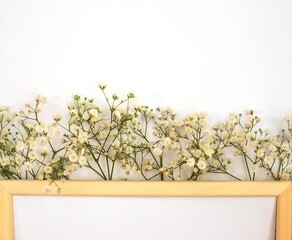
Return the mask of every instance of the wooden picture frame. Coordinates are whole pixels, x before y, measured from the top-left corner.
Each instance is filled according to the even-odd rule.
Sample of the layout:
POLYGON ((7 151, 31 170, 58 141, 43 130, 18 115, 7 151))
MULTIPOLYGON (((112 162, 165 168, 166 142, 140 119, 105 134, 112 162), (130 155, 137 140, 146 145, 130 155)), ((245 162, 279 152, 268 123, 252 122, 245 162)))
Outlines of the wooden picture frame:
MULTIPOLYGON (((63 182, 59 181, 55 181, 61 188, 61 193, 56 192, 58 188, 54 187, 51 195, 60 196, 99 196, 152 197, 220 197, 276 197, 277 202, 276 225, 276 240, 291 240, 292 208, 292 182, 229 182, 225 181, 221 182, 182 182, 160 181, 68 181, 63 182)), ((13 195, 45 195, 42 190, 47 183, 46 181, 28 180, 0 180, 0 240, 13 240, 14 236, 13 203, 13 195)))

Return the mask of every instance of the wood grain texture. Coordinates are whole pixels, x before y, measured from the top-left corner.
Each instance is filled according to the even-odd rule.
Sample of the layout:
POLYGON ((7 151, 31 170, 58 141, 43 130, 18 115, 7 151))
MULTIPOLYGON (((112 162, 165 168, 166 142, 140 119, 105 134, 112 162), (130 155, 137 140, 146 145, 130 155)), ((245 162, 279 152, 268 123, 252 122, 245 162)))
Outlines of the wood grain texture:
MULTIPOLYGON (((52 195, 77 196, 160 196, 211 196, 223 196, 221 197, 236 196, 240 197, 243 196, 249 197, 256 196, 279 196, 290 184, 290 182, 229 182, 225 181, 217 182, 192 182, 152 181, 146 182, 148 181, 64 181, 66 182, 56 181, 56 182, 61 188, 61 193, 57 193, 57 188, 53 185, 53 190, 52 195)), ((47 185, 47 181, 27 180, 0 180, 0 184, 4 185, 8 192, 14 195, 45 195, 42 191, 43 186, 47 185)))
POLYGON ((0 184, 0 240, 13 240, 14 238, 13 213, 13 199, 12 195, 8 192, 2 184, 0 184))
POLYGON ((276 225, 277 223, 276 230, 276 239, 285 240, 290 240, 291 238, 291 224, 292 212, 291 214, 292 209, 291 192, 291 186, 285 189, 281 194, 281 195, 277 197, 277 218, 276 225))

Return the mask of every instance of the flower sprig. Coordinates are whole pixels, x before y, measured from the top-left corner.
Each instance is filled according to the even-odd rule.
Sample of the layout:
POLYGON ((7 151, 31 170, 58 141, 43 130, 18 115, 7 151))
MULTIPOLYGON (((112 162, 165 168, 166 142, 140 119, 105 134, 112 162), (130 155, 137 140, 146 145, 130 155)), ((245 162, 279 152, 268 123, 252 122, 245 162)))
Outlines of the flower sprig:
POLYGON ((40 105, 46 103, 46 97, 38 95, 35 100, 35 105, 25 104, 25 110, 21 110, 17 112, 12 113, 12 118, 6 117, 7 111, 3 109, 1 115, 0 122, 1 120, 0 129, 1 134, 0 153, 0 172, 3 177, 9 179, 61 179, 63 175, 61 170, 63 166, 62 157, 62 151, 66 148, 60 144, 55 147, 53 146, 52 137, 56 138, 60 135, 60 131, 54 124, 41 122, 39 118, 39 115, 41 111, 40 105))
MULTIPOLYGON (((8 107, 0 107, 0 177, 7 179, 47 179, 51 184, 57 179, 70 179, 72 173, 81 168, 87 168, 96 173, 98 179, 109 180, 116 179, 117 169, 122 169, 125 175, 121 178, 126 180, 130 174, 135 174, 145 180, 159 179, 164 180, 185 180, 194 181, 203 179, 210 174, 224 174, 234 180, 261 180, 259 172, 266 173, 267 177, 273 180, 292 180, 292 161, 291 157, 292 119, 290 115, 285 117, 287 128, 281 130, 279 134, 271 135, 270 130, 263 130, 260 126, 261 119, 251 110, 244 114, 231 114, 227 120, 212 126, 206 125, 207 113, 203 112, 190 114, 180 119, 171 108, 160 108, 154 109, 132 102, 136 95, 131 92, 121 99, 117 94, 108 95, 106 91, 107 85, 102 83, 98 86, 105 99, 105 105, 96 105, 93 98, 82 97, 78 94, 74 94, 72 102, 67 103, 68 115, 64 116, 56 113, 50 122, 41 121, 41 106, 47 102, 46 97, 39 95, 35 98, 34 104, 25 103, 25 109, 8 114, 8 107), (240 170, 245 173, 245 177, 239 176, 233 172, 233 162, 242 161, 244 168, 240 170)), ((49 186, 45 192, 51 191, 49 186)))

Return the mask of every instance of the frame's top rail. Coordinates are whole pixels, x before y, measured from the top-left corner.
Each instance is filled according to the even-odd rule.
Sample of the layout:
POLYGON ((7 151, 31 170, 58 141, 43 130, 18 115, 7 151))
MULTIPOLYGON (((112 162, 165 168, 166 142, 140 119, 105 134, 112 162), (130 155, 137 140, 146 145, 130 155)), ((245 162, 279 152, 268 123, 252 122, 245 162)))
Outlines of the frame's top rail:
MULTIPOLYGON (((75 195, 82 196, 140 196, 192 196, 201 197, 206 196, 211 197, 220 196, 225 197, 232 196, 241 197, 245 196, 250 197, 255 196, 279 196, 285 189, 291 185, 291 182, 272 182, 268 181, 262 182, 244 182, 214 181, 190 182, 184 181, 180 182, 164 181, 152 181, 148 182, 144 181, 70 181, 64 181, 66 182, 56 181, 56 183, 61 187, 61 193, 57 193, 57 188, 53 188, 52 195, 75 196, 75 195)), ((16 195, 44 195, 42 189, 47 183, 46 181, 28 180, 0 180, 0 184, 11 194, 16 195)))

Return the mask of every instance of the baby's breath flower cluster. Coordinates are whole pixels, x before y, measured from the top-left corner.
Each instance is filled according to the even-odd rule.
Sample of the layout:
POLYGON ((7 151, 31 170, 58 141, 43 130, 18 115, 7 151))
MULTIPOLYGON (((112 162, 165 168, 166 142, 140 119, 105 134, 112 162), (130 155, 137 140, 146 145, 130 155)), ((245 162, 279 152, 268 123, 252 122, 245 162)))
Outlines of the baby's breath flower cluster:
POLYGON ((273 136, 270 131, 261 129, 258 125, 261 120, 251 109, 246 115, 238 114, 232 114, 228 119, 212 127, 206 125, 207 113, 203 112, 191 114, 181 119, 177 118, 176 113, 170 108, 158 108, 154 110, 132 102, 136 95, 131 92, 122 100, 116 93, 109 97, 106 93, 106 84, 100 83, 99 87, 106 100, 106 106, 97 106, 92 98, 83 98, 76 93, 73 97, 73 102, 67 103, 68 115, 63 117, 59 114, 53 115, 52 122, 44 122, 40 120, 41 105, 46 103, 47 99, 43 96, 37 96, 33 105, 25 103, 25 109, 9 114, 6 106, 0 107, 0 177, 8 179, 45 179, 49 181, 50 185, 44 188, 44 192, 51 192, 51 185, 57 179, 70 179, 71 173, 81 168, 87 168, 96 173, 99 179, 113 180, 116 169, 123 168, 125 175, 121 179, 127 179, 130 174, 138 174, 142 179, 149 180, 159 178, 163 180, 189 180, 194 181, 203 179, 206 174, 227 174, 231 179, 240 180, 260 180, 257 173, 264 172, 273 180, 292 180, 292 160, 291 156, 292 122, 291 116, 286 116, 287 129, 281 130, 280 134, 273 136), (243 161, 246 178, 241 178, 232 172, 232 164, 236 161, 243 161))
POLYGON ((45 104, 47 100, 46 97, 38 95, 35 99, 35 105, 25 104, 25 109, 18 112, 13 112, 9 118, 6 107, 1 107, 0 112, 0 176, 9 179, 60 179, 67 176, 63 175, 64 161, 64 157, 66 154, 65 147, 58 143, 54 147, 53 138, 58 139, 61 134, 61 132, 56 123, 47 123, 40 121, 39 114, 41 111, 40 104, 45 104))

